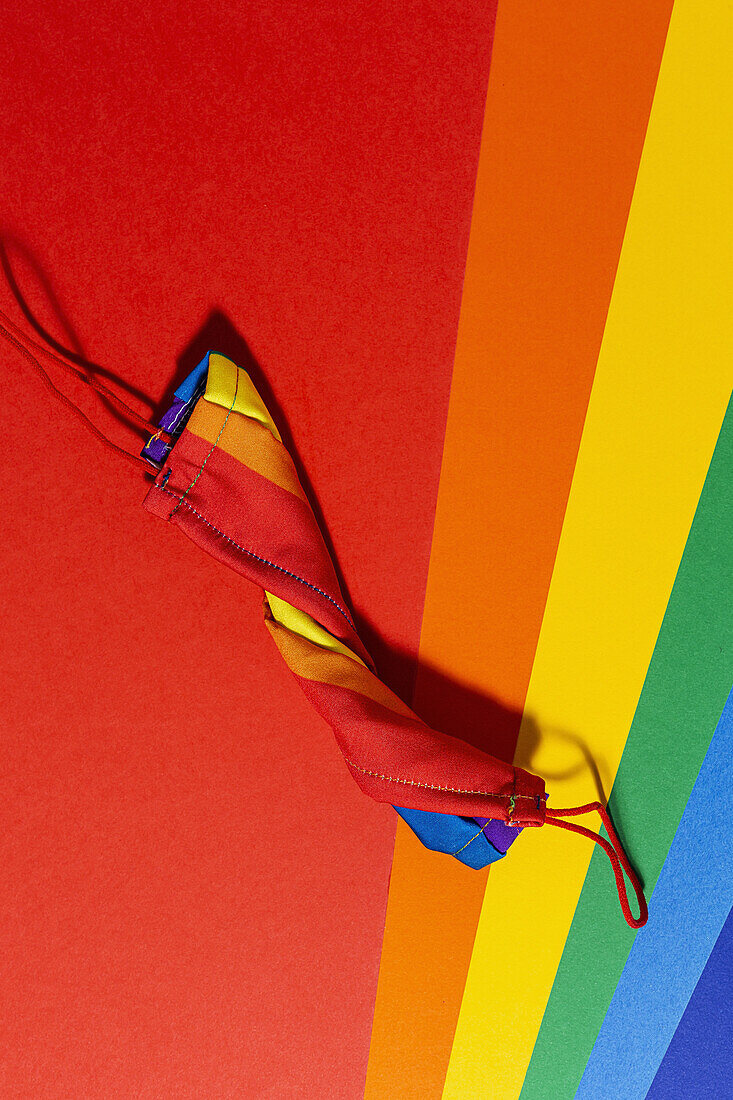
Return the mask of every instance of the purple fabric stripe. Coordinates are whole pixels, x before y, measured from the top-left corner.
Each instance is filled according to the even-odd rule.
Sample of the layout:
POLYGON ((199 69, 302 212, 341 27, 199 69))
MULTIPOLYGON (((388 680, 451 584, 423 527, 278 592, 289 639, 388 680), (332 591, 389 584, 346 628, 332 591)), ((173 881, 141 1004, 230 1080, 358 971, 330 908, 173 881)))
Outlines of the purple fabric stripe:
POLYGON ((482 829, 488 841, 499 851, 505 854, 523 828, 507 825, 504 821, 482 818, 474 818, 476 822, 482 829))
MULTIPOLYGON (((175 437, 181 432, 201 392, 201 387, 197 387, 190 399, 186 401, 174 395, 171 406, 162 415, 158 421, 158 425, 171 436, 175 437)), ((172 446, 154 437, 145 446, 141 453, 146 458, 157 465, 162 465, 172 446)))
POLYGON ((144 457, 148 458, 158 464, 162 464, 170 448, 160 439, 154 438, 148 442, 143 450, 144 457))
POLYGON ((183 401, 178 398, 174 397, 173 402, 169 409, 164 412, 159 421, 159 426, 169 433, 173 432, 188 402, 183 401))

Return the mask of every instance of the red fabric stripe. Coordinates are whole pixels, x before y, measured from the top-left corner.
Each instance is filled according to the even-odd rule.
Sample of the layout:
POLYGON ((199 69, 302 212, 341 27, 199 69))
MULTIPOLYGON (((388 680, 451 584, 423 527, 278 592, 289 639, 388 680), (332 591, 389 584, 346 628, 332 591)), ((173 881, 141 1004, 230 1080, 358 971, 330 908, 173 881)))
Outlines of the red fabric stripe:
POLYGON ((215 558, 281 598, 307 612, 372 666, 370 658, 357 634, 316 520, 307 504, 195 434, 184 430, 163 470, 145 498, 145 507, 151 512, 174 523, 215 558))

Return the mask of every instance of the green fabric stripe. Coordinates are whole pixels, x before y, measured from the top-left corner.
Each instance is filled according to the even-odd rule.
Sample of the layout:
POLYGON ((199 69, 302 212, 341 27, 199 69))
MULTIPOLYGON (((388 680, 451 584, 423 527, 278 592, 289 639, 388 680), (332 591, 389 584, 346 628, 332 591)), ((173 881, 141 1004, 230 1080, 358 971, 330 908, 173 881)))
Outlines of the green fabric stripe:
MULTIPOLYGON (((731 687, 733 660, 733 401, 728 407, 642 691, 609 803, 613 819, 650 898, 731 687)), ((577 1088, 636 934, 621 919, 617 906, 609 904, 609 869, 607 857, 598 849, 593 855, 519 1100, 571 1100, 577 1088)), ((730 791, 721 791, 721 797, 730 798, 730 791)))

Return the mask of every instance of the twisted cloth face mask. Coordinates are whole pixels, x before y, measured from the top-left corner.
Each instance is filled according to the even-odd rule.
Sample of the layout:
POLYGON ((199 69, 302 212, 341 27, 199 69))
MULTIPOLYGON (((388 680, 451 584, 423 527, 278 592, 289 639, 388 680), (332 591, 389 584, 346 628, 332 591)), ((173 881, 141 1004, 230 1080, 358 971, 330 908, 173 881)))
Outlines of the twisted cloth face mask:
MULTIPOLYGON (((181 385, 156 429, 132 414, 153 433, 139 458, 110 443, 84 416, 87 426, 119 453, 156 471, 143 505, 148 511, 176 526, 211 555, 262 588, 265 626, 311 704, 331 726, 347 767, 364 793, 381 802, 391 803, 425 845, 478 869, 504 857, 522 829, 550 825, 579 833, 600 844, 610 859, 624 916, 633 929, 647 922, 645 895, 601 802, 565 809, 549 808, 543 779, 497 759, 456 738, 428 727, 379 677, 347 607, 322 534, 276 426, 247 373, 225 356, 210 351, 181 385), (594 811, 600 814, 609 839, 566 819, 594 811), (622 871, 629 875, 641 914, 632 916, 622 871)), ((117 394, 35 343, 0 313, 0 330, 63 399, 33 352, 51 357, 131 413, 117 394)))

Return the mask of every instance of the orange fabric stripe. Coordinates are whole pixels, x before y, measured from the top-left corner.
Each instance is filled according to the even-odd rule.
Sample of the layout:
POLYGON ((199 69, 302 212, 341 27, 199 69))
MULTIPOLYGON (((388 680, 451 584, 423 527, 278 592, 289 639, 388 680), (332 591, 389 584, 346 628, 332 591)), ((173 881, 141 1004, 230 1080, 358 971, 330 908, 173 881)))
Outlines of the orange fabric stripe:
MULTIPOLYGON (((512 758, 534 653, 671 10, 671 0, 610 4, 596 0, 551 0, 543 6, 521 0, 498 11, 421 640, 415 708, 427 722, 452 734, 480 739, 496 755, 512 758), (509 707, 488 741, 481 720, 490 721, 492 697, 509 707)), ((366 1100, 432 1100, 441 1096, 486 877, 422 850, 406 829, 398 826, 367 1080, 366 1100)))
POLYGON ((306 500, 291 458, 283 444, 276 439, 264 425, 244 415, 230 415, 222 431, 222 424, 226 415, 221 406, 202 399, 197 402, 186 427, 189 431, 212 444, 216 441, 218 447, 243 463, 255 472, 265 477, 302 500, 306 500))
POLYGON ((335 651, 325 649, 288 629, 268 616, 266 611, 266 624, 284 660, 293 673, 305 679, 350 689, 405 717, 414 718, 414 712, 361 663, 335 651))

